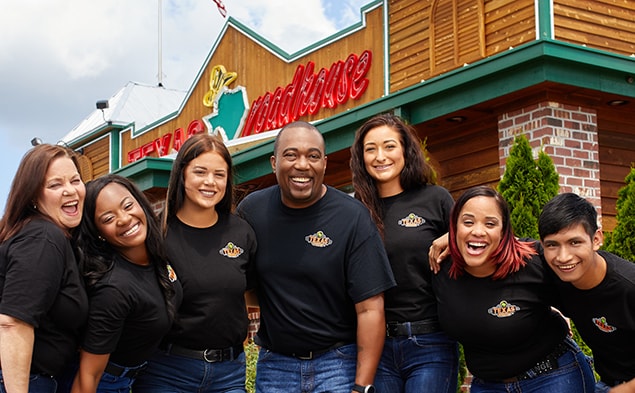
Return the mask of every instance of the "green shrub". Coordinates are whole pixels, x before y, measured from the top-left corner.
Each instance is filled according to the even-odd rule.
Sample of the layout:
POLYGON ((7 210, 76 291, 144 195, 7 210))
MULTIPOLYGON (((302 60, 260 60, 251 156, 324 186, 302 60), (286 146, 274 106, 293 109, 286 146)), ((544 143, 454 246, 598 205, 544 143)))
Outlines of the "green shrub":
POLYGON ((550 157, 541 150, 536 161, 533 158, 532 150, 528 140, 524 135, 518 135, 515 139, 507 159, 505 172, 498 186, 498 190, 510 206, 512 228, 516 236, 538 239, 538 218, 544 205, 559 192, 559 176, 550 157))
POLYGON ((255 393, 255 389, 256 367, 259 351, 259 347, 251 338, 245 346, 246 368, 246 378, 245 385, 247 393, 255 393))
POLYGON ((625 181, 626 185, 618 191, 618 198, 616 204, 617 216, 616 214, 617 224, 611 235, 607 234, 605 241, 605 249, 629 261, 635 262, 635 232, 635 167, 631 167, 630 173, 626 176, 625 181))
POLYGON ((463 347, 460 343, 459 346, 459 359, 458 376, 458 380, 457 393, 460 393, 464 391, 461 388, 464 382, 467 375, 467 369, 466 365, 464 352, 463 347))

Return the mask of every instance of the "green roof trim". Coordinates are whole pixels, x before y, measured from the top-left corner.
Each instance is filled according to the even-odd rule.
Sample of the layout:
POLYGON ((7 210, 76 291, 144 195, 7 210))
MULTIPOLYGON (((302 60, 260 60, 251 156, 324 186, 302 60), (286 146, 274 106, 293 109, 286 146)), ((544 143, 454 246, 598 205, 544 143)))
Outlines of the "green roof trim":
POLYGON ((277 56, 286 61, 291 62, 334 41, 340 40, 345 36, 366 27, 366 18, 365 14, 374 9, 383 5, 383 0, 375 0, 363 6, 360 10, 361 17, 359 21, 351 25, 344 29, 339 31, 295 52, 290 54, 285 51, 242 23, 230 16, 226 23, 233 26, 266 48, 277 56))
POLYGON ((145 157, 128 165, 118 170, 112 172, 130 179, 143 191, 155 188, 167 188, 172 167, 173 160, 168 158, 145 157))
MULTIPOLYGON (((552 40, 537 40, 442 75, 315 123, 325 137, 327 154, 350 147, 356 128, 375 114, 401 108, 408 113, 413 124, 424 122, 470 106, 496 98, 545 82, 551 82, 569 85, 635 98, 635 84, 627 82, 627 77, 635 75, 635 58, 552 40)), ((236 153, 233 158, 237 183, 247 182, 271 172, 269 160, 273 150, 273 140, 236 153)))

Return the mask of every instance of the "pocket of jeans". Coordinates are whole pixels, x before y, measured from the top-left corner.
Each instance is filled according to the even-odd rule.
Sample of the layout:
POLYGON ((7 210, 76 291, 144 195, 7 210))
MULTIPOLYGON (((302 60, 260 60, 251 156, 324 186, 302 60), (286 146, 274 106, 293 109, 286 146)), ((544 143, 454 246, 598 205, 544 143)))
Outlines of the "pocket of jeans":
POLYGON ((450 339, 445 333, 438 332, 419 335, 415 335, 409 338, 415 345, 421 348, 428 347, 446 348, 453 351, 457 344, 454 340, 450 339))
POLYGON ((272 354, 272 351, 269 350, 261 347, 258 356, 258 362, 263 362, 270 358, 272 354))
POLYGON ((117 381, 120 377, 112 375, 112 374, 105 372, 104 371, 101 377, 101 381, 108 383, 113 383, 117 381))
POLYGON ((232 362, 235 363, 242 365, 246 365, 246 356, 245 352, 243 352, 237 356, 232 362))
POLYGON ((357 357, 357 345, 355 344, 348 344, 337 348, 334 350, 338 357, 345 359, 356 359, 357 357))

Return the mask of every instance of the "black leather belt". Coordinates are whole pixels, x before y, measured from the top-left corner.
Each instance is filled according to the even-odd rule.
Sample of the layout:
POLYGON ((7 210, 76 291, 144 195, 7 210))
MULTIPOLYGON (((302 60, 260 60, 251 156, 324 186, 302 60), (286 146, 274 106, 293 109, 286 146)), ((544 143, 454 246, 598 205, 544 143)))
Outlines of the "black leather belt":
POLYGON ((126 377, 131 379, 135 379, 140 373, 146 369, 147 363, 142 364, 141 366, 135 367, 123 367, 115 364, 111 362, 108 362, 104 371, 105 372, 112 375, 116 377, 126 377))
MULTIPOLYGON (((286 356, 293 357, 302 360, 311 360, 316 358, 320 356, 333 349, 339 348, 339 347, 350 344, 350 342, 341 341, 334 344, 326 348, 315 350, 306 351, 290 352, 279 352, 280 353, 286 356)), ((279 351, 275 351, 273 352, 277 352, 279 351)))
POLYGON ((386 326, 386 336, 389 337, 408 336, 415 335, 432 333, 437 332, 441 330, 438 321, 416 321, 414 322, 404 322, 402 323, 388 322, 386 326))
POLYGON ((195 350, 178 346, 177 345, 169 344, 164 350, 169 354, 186 357, 199 360, 203 360, 210 363, 235 360, 244 350, 243 344, 223 349, 215 349, 195 350))
POLYGON ((502 380, 503 383, 511 383, 534 378, 541 374, 557 369, 559 367, 558 363, 558 359, 570 349, 569 345, 563 341, 557 345, 555 349, 545 358, 530 369, 514 377, 502 380))

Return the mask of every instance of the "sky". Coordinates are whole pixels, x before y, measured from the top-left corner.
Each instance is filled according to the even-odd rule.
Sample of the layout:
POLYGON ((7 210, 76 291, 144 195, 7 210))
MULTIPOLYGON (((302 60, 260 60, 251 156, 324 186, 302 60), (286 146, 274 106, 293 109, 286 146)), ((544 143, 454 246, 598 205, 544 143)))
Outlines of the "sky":
POLYGON ((83 0, 3 0, 0 16, 0 212, 3 212, 10 186, 22 156, 31 148, 31 140, 36 137, 47 143, 57 143, 94 110, 96 101, 108 99, 129 81, 155 86, 160 80, 166 88, 188 91, 209 53, 228 17, 233 17, 286 52, 293 53, 362 20, 360 8, 372 0, 113 0, 105 1, 83 0), (159 34, 159 9, 161 13, 162 34, 159 34))

